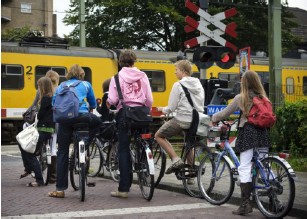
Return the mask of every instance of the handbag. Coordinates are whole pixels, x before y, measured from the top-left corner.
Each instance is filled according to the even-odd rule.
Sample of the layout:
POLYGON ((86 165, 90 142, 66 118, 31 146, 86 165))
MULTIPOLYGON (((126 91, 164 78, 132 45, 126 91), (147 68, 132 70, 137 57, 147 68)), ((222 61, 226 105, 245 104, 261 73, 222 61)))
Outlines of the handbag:
POLYGON ((37 109, 36 105, 33 105, 29 107, 26 112, 24 112, 22 116, 23 116, 23 120, 28 123, 31 124, 33 124, 35 120, 35 116, 36 116, 38 110, 37 109))
POLYGON ((198 112, 194 107, 194 105, 189 92, 187 88, 181 84, 182 87, 189 102, 193 109, 192 114, 192 120, 191 125, 189 129, 188 134, 190 135, 207 136, 208 134, 209 125, 210 121, 210 116, 207 115, 203 113, 198 112))
POLYGON ((146 106, 136 106, 132 107, 125 104, 123 98, 119 82, 119 79, 118 74, 114 76, 118 93, 122 106, 124 112, 123 113, 125 124, 123 125, 127 125, 132 128, 145 128, 149 126, 149 125, 152 121, 152 117, 150 113, 150 108, 146 106))
POLYGON ((36 115, 34 123, 31 125, 22 130, 16 137, 17 140, 23 150, 29 153, 33 153, 32 154, 35 152, 37 143, 39 138, 39 134, 37 128, 37 121, 38 123, 37 116, 36 115))

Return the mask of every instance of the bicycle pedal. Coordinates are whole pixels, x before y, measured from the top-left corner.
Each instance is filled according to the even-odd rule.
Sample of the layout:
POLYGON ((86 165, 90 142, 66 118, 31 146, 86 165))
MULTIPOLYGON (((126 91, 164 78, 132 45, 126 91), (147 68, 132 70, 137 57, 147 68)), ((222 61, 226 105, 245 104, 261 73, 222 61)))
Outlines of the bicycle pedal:
POLYGON ((89 187, 95 187, 96 185, 96 183, 94 182, 88 182, 87 185, 89 187))

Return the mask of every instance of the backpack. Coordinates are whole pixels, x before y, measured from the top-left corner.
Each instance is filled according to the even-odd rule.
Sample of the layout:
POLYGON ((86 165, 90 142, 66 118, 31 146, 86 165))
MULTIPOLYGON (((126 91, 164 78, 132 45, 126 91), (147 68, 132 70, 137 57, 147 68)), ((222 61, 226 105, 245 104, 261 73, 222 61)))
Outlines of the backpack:
POLYGON ((53 106, 53 118, 54 122, 56 122, 60 123, 65 121, 71 119, 78 117, 80 104, 79 101, 78 95, 77 95, 75 87, 79 85, 82 81, 77 81, 70 85, 65 84, 63 87, 62 91, 59 92, 55 98, 55 100, 53 106))
POLYGON ((276 121, 276 117, 272 109, 272 105, 268 98, 264 97, 255 96, 254 98, 253 96, 253 104, 251 108, 247 117, 248 121, 248 123, 252 124, 257 127, 262 128, 270 128, 274 125, 276 121))

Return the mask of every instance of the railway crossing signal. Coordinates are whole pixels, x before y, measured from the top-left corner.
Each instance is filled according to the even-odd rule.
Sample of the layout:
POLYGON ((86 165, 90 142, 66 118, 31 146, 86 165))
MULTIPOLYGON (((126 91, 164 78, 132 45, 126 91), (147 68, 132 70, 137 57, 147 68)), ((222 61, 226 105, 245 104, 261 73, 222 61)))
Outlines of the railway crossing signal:
POLYGON ((221 45, 231 48, 233 51, 237 51, 237 47, 220 36, 225 33, 235 38, 238 36, 235 30, 237 26, 236 23, 233 22, 227 25, 221 22, 220 20, 234 16, 237 12, 235 8, 230 9, 212 16, 208 13, 194 4, 190 0, 186 0, 185 5, 188 9, 202 17, 205 20, 199 21, 199 22, 188 16, 184 19, 189 25, 185 27, 185 31, 188 32, 194 31, 195 29, 199 30, 202 34, 201 36, 193 38, 185 42, 184 44, 186 48, 190 48, 196 46, 201 43, 205 42, 211 39, 215 41, 221 45), (212 31, 206 27, 211 24, 218 28, 212 31))
POLYGON ((189 16, 188 15, 185 19, 188 25, 185 26, 185 32, 191 32, 197 29, 203 34, 198 37, 193 38, 184 42, 185 47, 188 48, 194 47, 198 45, 211 39, 219 43, 222 47, 207 47, 203 46, 198 48, 194 53, 193 57, 193 61, 200 69, 204 69, 208 68, 212 66, 215 61, 220 68, 227 69, 233 66, 236 60, 236 55, 237 47, 220 36, 225 33, 235 38, 237 37, 236 29, 237 25, 233 22, 227 25, 221 22, 221 20, 234 16, 237 12, 235 8, 232 8, 225 11, 212 16, 204 10, 199 7, 193 3, 189 0, 186 0, 185 5, 190 10, 198 15, 203 18, 201 21, 197 21, 189 16), (217 28, 212 31, 206 27, 211 24, 217 28))

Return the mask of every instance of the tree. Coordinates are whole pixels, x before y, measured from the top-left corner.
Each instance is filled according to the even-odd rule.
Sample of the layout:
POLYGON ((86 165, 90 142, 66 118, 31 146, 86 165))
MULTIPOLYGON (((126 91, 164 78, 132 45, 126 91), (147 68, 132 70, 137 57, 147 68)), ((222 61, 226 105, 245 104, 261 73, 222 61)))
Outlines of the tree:
MULTIPOLYGON (((86 2, 86 34, 87 46, 93 46, 107 48, 126 48, 167 51, 177 51, 182 49, 184 41, 200 35, 199 32, 195 31, 188 34, 184 32, 185 23, 184 18, 188 15, 199 21, 199 17, 193 13, 184 6, 184 0, 112 0, 101 0, 103 1, 86 2)), ((237 24, 238 37, 234 39, 224 36, 228 40, 240 48, 247 46, 251 46, 254 51, 268 51, 268 27, 267 4, 262 1, 254 0, 249 0, 247 5, 235 4, 215 3, 210 1, 209 13, 213 14, 224 11, 232 7, 236 7, 239 13, 231 19, 223 21, 225 24, 234 20, 237 24)), ((285 11, 285 7, 283 7, 282 22, 282 31, 283 49, 288 50, 292 48, 296 42, 295 38, 291 33, 290 28, 295 27, 295 23, 290 20, 292 15, 285 11)), ((79 1, 70 4, 71 7, 64 19, 64 24, 78 24, 79 1)), ((74 44, 78 45, 79 37, 79 32, 78 25, 69 36, 74 44)), ((208 41, 209 45, 214 45, 214 42, 208 41)))
POLYGON ((21 28, 11 28, 6 30, 1 33, 1 40, 4 41, 19 41, 29 33, 30 29, 29 25, 21 28))

